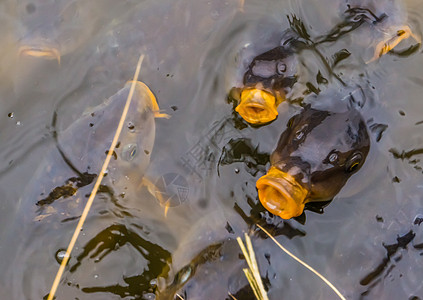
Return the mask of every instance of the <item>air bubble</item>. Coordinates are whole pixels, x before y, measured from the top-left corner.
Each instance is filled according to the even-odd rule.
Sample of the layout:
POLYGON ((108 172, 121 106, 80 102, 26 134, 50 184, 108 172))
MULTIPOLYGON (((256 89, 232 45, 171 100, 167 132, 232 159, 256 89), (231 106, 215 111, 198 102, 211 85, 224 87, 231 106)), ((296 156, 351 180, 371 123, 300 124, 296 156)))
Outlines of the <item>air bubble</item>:
POLYGON ((56 261, 60 264, 61 264, 66 255, 66 250, 64 249, 60 249, 56 252, 55 257, 56 261))

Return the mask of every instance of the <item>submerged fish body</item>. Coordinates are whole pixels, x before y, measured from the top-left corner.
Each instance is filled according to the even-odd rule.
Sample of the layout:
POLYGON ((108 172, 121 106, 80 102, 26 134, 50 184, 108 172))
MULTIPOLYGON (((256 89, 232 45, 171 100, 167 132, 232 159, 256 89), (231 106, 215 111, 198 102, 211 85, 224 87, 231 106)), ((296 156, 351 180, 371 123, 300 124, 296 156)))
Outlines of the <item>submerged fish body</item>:
MULTIPOLYGON (((28 210, 28 205, 32 212, 37 206, 35 220, 40 221, 58 213, 62 219, 71 219, 77 217, 81 214, 83 205, 92 189, 92 183, 96 178, 105 159, 115 133, 128 95, 131 83, 129 82, 125 87, 101 104, 86 112, 66 129, 58 134, 56 147, 49 153, 41 164, 21 203, 21 210, 28 210)), ((140 82, 135 82, 135 90, 123 128, 102 184, 103 191, 116 197, 122 197, 134 188, 139 186, 149 162, 154 142, 155 135, 154 106, 151 97, 154 97, 146 85, 140 82)))
MULTIPOLYGON (((101 33, 97 34, 92 44, 93 48, 89 49, 90 60, 100 62, 91 70, 92 74, 88 76, 98 81, 106 75, 105 81, 116 80, 126 80, 132 76, 132 69, 141 53, 145 55, 142 72, 148 73, 145 79, 152 89, 162 89, 162 99, 166 90, 161 88, 164 80, 168 80, 175 75, 175 78, 193 78, 195 70, 194 65, 200 64, 208 50, 204 46, 214 35, 219 33, 224 24, 218 20, 235 14, 237 0, 228 1, 220 0, 211 3, 204 0, 198 1, 188 4, 183 1, 165 1, 146 1, 140 2, 101 29, 101 33), (161 83, 156 88, 156 82, 161 83)), ((174 100, 175 90, 171 94, 174 100)))
POLYGON ((127 4, 114 1, 108 1, 107 4, 103 1, 57 0, 17 0, 10 8, 12 14, 16 15, 17 23, 15 34, 18 44, 19 55, 24 56, 37 57, 56 60, 60 63, 61 57, 75 51, 90 39, 100 27, 107 23, 109 18, 110 10, 114 10, 116 14, 124 11, 127 4))
POLYGON ((259 179, 256 184, 260 200, 264 207, 274 214, 286 219, 301 215, 307 202, 319 202, 331 200, 341 189, 352 175, 359 170, 364 163, 370 147, 370 140, 365 123, 360 113, 354 107, 343 113, 336 113, 314 109, 308 105, 301 113, 292 117, 288 123, 287 128, 281 135, 276 148, 271 156, 271 166, 267 174, 259 179))
POLYGON ((85 18, 88 13, 83 11, 80 1, 65 1, 61 0, 57 1, 50 0, 42 1, 38 1, 18 0, 16 4, 16 14, 19 21, 19 26, 17 30, 17 36, 19 43, 19 54, 50 59, 54 59, 60 61, 61 56, 74 50, 87 33, 91 32, 90 23, 85 18))
MULTIPOLYGON (((334 54, 326 54, 333 56, 333 63, 320 52, 323 45, 341 40, 346 34, 353 39, 355 44, 360 46, 358 53, 353 53, 362 64, 365 56, 366 64, 375 61, 395 48, 396 55, 407 56, 417 52, 421 44, 421 36, 415 32, 407 19, 407 13, 401 1, 382 0, 378 1, 345 0, 338 4, 341 21, 328 31, 320 36, 314 37, 310 36, 301 20, 293 16, 290 20, 291 28, 285 31, 279 46, 258 55, 251 60, 244 74, 241 86, 233 88, 229 95, 238 105, 235 109, 244 120, 251 124, 262 125, 275 120, 278 115, 277 107, 283 101, 287 99, 287 94, 292 90, 293 85, 302 81, 304 72, 308 74, 310 70, 303 70, 301 65, 305 65, 304 58, 300 55, 303 50, 309 50, 316 54, 321 59, 328 76, 336 79, 345 86, 344 79, 338 75, 348 72, 335 71, 336 66, 339 62, 352 54, 346 48, 334 54), (373 57, 369 57, 367 50, 373 51, 373 57), (363 29, 353 33, 359 27, 363 29)), ((311 82, 306 82, 307 88, 300 97, 311 92, 318 94, 321 90, 311 82)), ((315 74, 311 74, 309 78, 316 78, 317 83, 327 84, 328 80, 318 70, 315 74)), ((311 67, 306 65, 306 69, 311 67)), ((293 97, 292 93, 288 97, 293 97)))
POLYGON ((225 216, 226 213, 217 209, 204 215, 195 222, 193 224, 180 241, 178 247, 172 254, 172 262, 169 273, 163 274, 166 279, 159 277, 158 283, 159 283, 156 299, 163 300, 179 299, 177 295, 183 296, 184 299, 224 299, 228 296, 228 292, 236 293, 239 289, 248 284, 241 269, 245 266, 245 261, 238 259, 241 252, 236 240, 236 232, 240 235, 241 229, 245 229, 244 225, 238 224, 236 215, 225 216), (231 220, 231 225, 228 224, 229 220, 231 220))

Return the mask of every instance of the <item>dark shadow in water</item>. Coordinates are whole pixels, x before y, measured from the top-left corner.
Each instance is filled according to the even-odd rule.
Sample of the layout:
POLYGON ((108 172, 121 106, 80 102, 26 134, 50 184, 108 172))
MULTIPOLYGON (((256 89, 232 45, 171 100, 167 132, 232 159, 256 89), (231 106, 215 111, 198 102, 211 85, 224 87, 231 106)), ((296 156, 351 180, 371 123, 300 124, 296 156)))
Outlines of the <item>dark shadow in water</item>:
POLYGON ((231 92, 237 88, 232 88, 230 92, 228 94, 226 99, 228 104, 232 104, 232 118, 231 120, 233 124, 234 128, 238 129, 236 130, 241 130, 246 128, 250 126, 249 125, 235 110, 238 104, 238 100, 235 99, 235 97, 232 97, 231 92))
POLYGON ((369 294, 372 289, 378 284, 395 268, 395 264, 401 260, 402 256, 398 254, 398 250, 403 249, 407 249, 408 244, 413 241, 415 237, 415 233, 411 230, 403 236, 397 236, 397 243, 388 245, 383 244, 383 246, 386 250, 386 257, 382 259, 382 262, 372 271, 366 275, 360 281, 361 286, 370 286, 367 290, 361 294, 361 298, 369 294))
POLYGON ((234 294, 233 293, 233 297, 229 296, 224 300, 227 300, 239 299, 248 300, 254 300, 258 299, 256 298, 250 285, 248 284, 243 287, 234 294))
POLYGON ((36 206, 42 206, 51 204, 55 201, 61 198, 67 198, 73 196, 77 192, 78 188, 84 187, 92 183, 97 176, 96 174, 91 174, 86 172, 80 174, 81 176, 76 177, 72 177, 67 180, 64 185, 56 187, 50 192, 48 196, 36 202, 36 206))
MULTIPOLYGON (((328 73, 340 83, 345 86, 346 86, 345 82, 336 74, 334 73, 332 68, 323 54, 316 47, 319 43, 312 41, 310 36, 307 31, 306 27, 303 22, 303 21, 299 19, 296 15, 287 16, 290 26, 291 30, 292 30, 305 41, 307 47, 303 47, 302 49, 308 49, 314 51, 319 57, 324 66, 328 73)), ((310 91, 314 91, 312 90, 308 87, 310 91)))
POLYGON ((334 42, 346 34, 353 31, 359 27, 364 23, 374 24, 379 23, 385 19, 386 15, 384 14, 378 17, 371 10, 363 8, 349 8, 344 12, 344 20, 338 24, 327 34, 317 38, 315 44, 318 44, 330 42, 334 42))
MULTIPOLYGON (((293 227, 293 222, 286 221, 277 216, 275 216, 266 211, 259 201, 254 201, 249 197, 247 195, 247 202, 251 208, 248 216, 236 202, 234 205, 234 209, 251 228, 256 227, 256 224, 258 224, 264 228, 273 236, 285 236, 290 239, 294 238, 296 235, 301 237, 306 235, 307 233, 297 228, 293 227)), ((257 235, 264 239, 269 238, 266 234, 260 230, 261 231, 257 231, 257 235)))
MULTIPOLYGON (((216 261, 223 259, 223 254, 222 249, 225 242, 219 242, 221 243, 212 244, 208 246, 199 252, 190 262, 190 263, 180 269, 175 275, 173 281, 165 290, 160 293, 160 299, 172 299, 176 293, 181 293, 179 290, 182 289, 185 284, 189 282, 189 280, 193 278, 196 272, 197 268, 207 264, 211 264, 216 261)), ((187 294, 183 291, 182 294, 187 294)), ((187 299, 186 297, 183 299, 187 299)))
POLYGON ((140 265, 140 275, 125 277, 123 279, 126 285, 122 285, 118 284, 109 286, 89 287, 81 288, 84 293, 97 293, 99 292, 117 295, 123 298, 128 297, 132 299, 141 299, 145 293, 154 293, 156 288, 151 285, 152 280, 163 274, 164 270, 168 270, 168 262, 170 261, 171 253, 159 246, 143 238, 134 231, 122 224, 113 224, 99 233, 84 246, 81 254, 76 257, 78 262, 70 267, 70 273, 76 272, 84 259, 95 259, 95 263, 100 263, 103 258, 112 252, 117 251, 125 245, 132 246, 147 262, 146 266, 140 265))
POLYGON ((388 54, 397 56, 398 57, 407 57, 413 54, 414 54, 420 49, 421 45, 419 44, 414 44, 416 45, 412 45, 406 49, 399 51, 393 49, 388 52, 388 54))
POLYGON ((223 148, 218 162, 217 171, 219 176, 219 167, 222 165, 229 165, 233 163, 240 162, 244 163, 246 171, 251 175, 255 177, 258 172, 266 172, 266 166, 270 159, 270 154, 262 152, 264 153, 258 151, 258 146, 254 147, 250 139, 246 138, 239 138, 237 139, 231 139, 223 148))
POLYGON ((407 151, 402 150, 401 152, 395 149, 396 148, 392 148, 388 150, 390 151, 395 159, 407 160, 410 165, 413 165, 414 169, 415 169, 420 172, 423 173, 423 167, 419 165, 420 159, 414 158, 412 157, 414 156, 423 154, 423 148, 420 148, 414 149, 407 151))
POLYGON ((66 155, 59 143, 58 139, 58 135, 56 127, 57 119, 57 112, 54 112, 51 125, 53 129, 52 136, 55 142, 56 147, 59 153, 63 160, 67 165, 77 176, 67 179, 62 186, 57 186, 50 192, 48 196, 36 202, 36 205, 42 207, 42 206, 51 204, 55 201, 61 198, 67 198, 72 196, 76 193, 79 188, 86 186, 92 183, 97 176, 97 174, 91 174, 87 172, 82 172, 75 167, 70 160, 66 155))

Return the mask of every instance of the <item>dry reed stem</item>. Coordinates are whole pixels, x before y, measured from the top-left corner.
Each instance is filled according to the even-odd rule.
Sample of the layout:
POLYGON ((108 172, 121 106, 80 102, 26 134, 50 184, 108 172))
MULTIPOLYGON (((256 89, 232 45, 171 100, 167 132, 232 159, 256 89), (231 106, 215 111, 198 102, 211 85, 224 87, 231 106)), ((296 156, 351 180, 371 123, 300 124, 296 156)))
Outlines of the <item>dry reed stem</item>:
POLYGON ((144 55, 141 55, 138 61, 136 69, 124 109, 123 110, 122 115, 112 142, 103 165, 96 182, 94 186, 90 196, 85 206, 82 214, 69 244, 62 262, 57 273, 48 296, 47 300, 53 300, 55 294, 59 283, 69 259, 74 246, 84 223, 91 207, 97 191, 103 178, 115 149, 119 136, 122 130, 127 113, 134 93, 136 82, 138 78, 142 62, 144 58, 144 55))
POLYGON ((340 299, 345 300, 347 300, 346 299, 333 284, 329 282, 326 278, 313 268, 304 262, 289 251, 284 247, 267 231, 261 226, 257 224, 255 225, 257 226, 271 238, 284 252, 301 264, 315 274, 322 280, 338 295, 340 299))
POLYGON ((244 273, 248 280, 255 295, 258 300, 268 300, 267 294, 264 287, 259 271, 257 263, 251 241, 250 237, 245 233, 245 237, 247 248, 246 249, 240 237, 237 237, 237 240, 249 267, 249 269, 243 269, 244 273))

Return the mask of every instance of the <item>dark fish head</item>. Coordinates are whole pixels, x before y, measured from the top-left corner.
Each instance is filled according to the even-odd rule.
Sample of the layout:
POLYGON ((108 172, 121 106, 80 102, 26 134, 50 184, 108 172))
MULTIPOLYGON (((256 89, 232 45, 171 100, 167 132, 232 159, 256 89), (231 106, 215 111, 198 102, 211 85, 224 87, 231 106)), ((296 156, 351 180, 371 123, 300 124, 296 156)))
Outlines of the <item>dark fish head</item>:
POLYGON ((90 18, 88 7, 83 7, 79 1, 75 0, 68 1, 62 0, 18 0, 16 6, 16 13, 19 26, 17 33, 19 48, 18 52, 20 56, 28 56, 56 60, 60 63, 61 56, 73 51, 86 39, 91 31, 93 22, 90 18))
POLYGON ((296 64, 296 60, 291 49, 288 47, 281 46, 264 53, 254 58, 244 75, 243 86, 236 97, 240 104, 235 108, 244 120, 252 124, 264 124, 273 121, 278 116, 277 107, 281 102, 285 100, 285 89, 291 86, 295 82, 296 64))
POLYGON ((353 109, 343 113, 334 113, 312 109, 307 107, 299 114, 291 118, 286 129, 282 134, 275 150, 271 156, 271 167, 266 175, 260 178, 256 184, 260 200, 264 207, 274 214, 286 219, 298 216, 302 213, 307 202, 331 200, 340 190, 352 174, 358 171, 364 163, 370 147, 370 140, 365 123, 358 111, 353 109))

